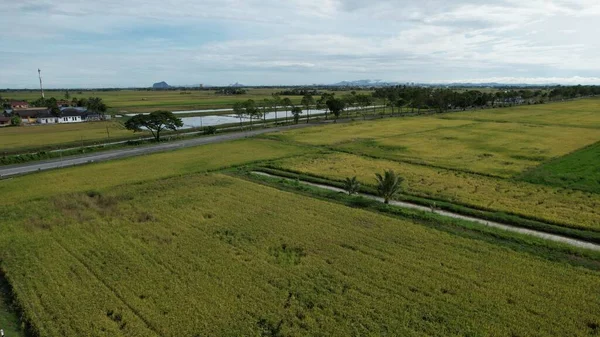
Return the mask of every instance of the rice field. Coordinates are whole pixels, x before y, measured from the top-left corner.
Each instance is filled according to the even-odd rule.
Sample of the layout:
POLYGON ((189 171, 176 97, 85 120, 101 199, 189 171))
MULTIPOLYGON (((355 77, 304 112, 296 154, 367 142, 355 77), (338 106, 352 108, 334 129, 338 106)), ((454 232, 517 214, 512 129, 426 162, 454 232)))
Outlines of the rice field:
MULTIPOLYGON (((229 108, 236 102, 251 99, 261 101, 266 98, 270 98, 272 93, 279 92, 282 88, 271 89, 267 88, 250 88, 245 95, 215 95, 215 89, 195 90, 171 90, 167 91, 141 90, 95 91, 84 91, 70 90, 70 99, 75 98, 101 97, 111 110, 115 112, 127 112, 131 113, 148 112, 161 109, 166 110, 178 111, 220 108, 229 108)), ((3 92, 1 97, 8 99, 33 101, 39 98, 39 91, 35 90, 19 91, 3 92)), ((45 92, 47 98, 53 97, 57 99, 64 99, 65 91, 49 90, 45 92)), ((281 96, 290 98, 294 104, 299 104, 302 96, 281 96)), ((342 95, 346 92, 338 92, 337 95, 342 95)))
POLYGON ((510 122, 545 125, 569 126, 585 128, 600 128, 600 98, 591 98, 572 101, 560 102, 553 102, 548 104, 523 106, 488 110, 480 110, 454 113, 445 115, 444 118, 450 119, 487 121, 510 122))
POLYGON ((173 152, 160 153, 144 156, 83 166, 43 172, 21 179, 0 180, 0 208, 34 199, 49 197, 56 194, 109 188, 124 184, 163 179, 170 176, 204 172, 248 163, 304 154, 311 150, 268 140, 251 139, 203 146, 184 149, 173 152))
POLYGON ((429 117, 420 117, 416 118, 401 118, 364 121, 358 121, 350 123, 343 123, 296 130, 288 132, 273 134, 268 137, 283 141, 312 145, 327 146, 334 146, 350 142, 383 138, 429 131, 435 131, 440 129, 458 127, 475 123, 472 121, 451 120, 429 117))
POLYGON ((410 194, 491 210, 523 215, 563 224, 570 227, 600 231, 600 195, 592 193, 495 178, 444 169, 378 159, 373 159, 349 154, 333 153, 326 155, 310 155, 279 160, 272 164, 280 168, 336 180, 341 180, 355 176, 364 184, 375 185, 375 172, 381 172, 388 169, 392 169, 406 180, 403 187, 410 194))
POLYGON ((600 291, 599 271, 549 261, 528 253, 520 253, 492 243, 454 236, 405 220, 388 217, 290 193, 227 176, 197 174, 89 191, 62 193, 1 209, 0 248, 2 267, 38 336, 373 336, 390 335, 413 336, 585 336, 599 332, 600 304, 593 295, 600 291))
POLYGON ((475 123, 454 127, 449 127, 430 130, 399 135, 352 142, 340 145, 337 149, 354 153, 390 159, 430 165, 503 177, 510 177, 537 166, 550 159, 564 155, 600 140, 600 130, 510 123, 475 123))
POLYGON ((52 148, 60 145, 64 147, 70 146, 75 147, 83 144, 87 145, 91 141, 108 141, 120 139, 127 137, 141 137, 148 136, 150 133, 137 133, 134 135, 132 131, 126 129, 121 123, 114 121, 107 121, 103 122, 96 122, 65 124, 47 125, 36 125, 17 127, 4 127, 0 128, 0 155, 6 152, 25 152, 29 150, 36 150, 42 148, 52 148))
POLYGON ((518 178, 529 182, 567 188, 597 193, 600 193, 600 171, 598 163, 600 156, 600 142, 593 144, 593 145, 543 164, 532 170, 527 171, 518 178))
POLYGON ((587 336, 600 334, 599 270, 597 256, 570 251, 568 258, 582 263, 569 263, 554 257, 553 246, 516 248, 493 235, 482 233, 486 238, 447 232, 401 216, 388 216, 266 186, 238 177, 237 165, 267 165, 335 180, 356 176, 364 184, 375 184, 374 173, 390 168, 406 179, 402 187, 412 195, 559 223, 565 227, 600 232, 600 195, 593 190, 597 157, 597 143, 600 138, 592 110, 569 111, 576 123, 569 126, 554 126, 553 117, 567 112, 548 106, 551 111, 523 110, 510 123, 481 118, 465 118, 462 113, 431 117, 399 118, 315 127, 241 140, 46 172, 0 181, 0 325, 10 327, 7 337, 20 336, 15 312, 7 310, 8 291, 2 291, 2 281, 7 280, 27 322, 39 337, 66 336, 418 336, 587 336), (547 123, 520 122, 534 115, 547 123), (576 124, 589 119, 591 127, 576 124))

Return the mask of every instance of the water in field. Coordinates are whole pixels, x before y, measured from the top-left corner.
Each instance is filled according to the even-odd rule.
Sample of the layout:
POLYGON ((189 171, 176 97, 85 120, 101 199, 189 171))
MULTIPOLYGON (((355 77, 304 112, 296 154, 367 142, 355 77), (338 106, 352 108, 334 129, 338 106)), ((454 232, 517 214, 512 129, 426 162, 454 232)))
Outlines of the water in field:
MULTIPOLYGON (((214 126, 239 123, 240 119, 233 115, 210 115, 208 116, 186 117, 181 118, 184 124, 184 125, 181 129, 210 126, 214 126)), ((280 119, 284 119, 286 116, 286 111, 279 111, 277 112, 271 112, 266 114, 265 119, 267 120, 280 119)), ((310 109, 310 115, 324 114, 326 110, 310 109)), ((289 110, 287 116, 288 120, 293 120, 293 116, 289 110)), ((307 110, 303 110, 301 118, 306 118, 307 114, 307 110)), ((244 122, 249 122, 250 118, 244 117, 240 121, 244 122)), ((199 110, 193 112, 207 112, 207 110, 199 110)), ((355 108, 351 108, 347 110, 355 110, 355 108)), ((192 111, 186 111, 185 113, 189 113, 192 111)), ((174 112, 177 113, 183 113, 185 112, 174 112)), ((227 112, 227 109, 222 110, 227 112)), ((261 116, 260 120, 264 119, 261 116)), ((256 119, 252 120, 256 122, 256 119)))

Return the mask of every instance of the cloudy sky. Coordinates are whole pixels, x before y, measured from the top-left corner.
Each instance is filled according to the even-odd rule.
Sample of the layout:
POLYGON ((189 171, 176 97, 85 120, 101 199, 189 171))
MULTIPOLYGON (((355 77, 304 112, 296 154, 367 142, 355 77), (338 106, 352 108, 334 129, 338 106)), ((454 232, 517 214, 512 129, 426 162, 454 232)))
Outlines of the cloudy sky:
POLYGON ((600 41, 596 35, 600 25, 600 0, 590 0, 249 0, 0 0, 0 87, 24 88, 37 86, 37 69, 41 67, 47 87, 114 87, 147 86, 163 80, 172 85, 198 84, 225 85, 237 82, 250 85, 333 83, 344 80, 373 79, 403 82, 493 81, 511 83, 565 83, 600 84, 600 41))

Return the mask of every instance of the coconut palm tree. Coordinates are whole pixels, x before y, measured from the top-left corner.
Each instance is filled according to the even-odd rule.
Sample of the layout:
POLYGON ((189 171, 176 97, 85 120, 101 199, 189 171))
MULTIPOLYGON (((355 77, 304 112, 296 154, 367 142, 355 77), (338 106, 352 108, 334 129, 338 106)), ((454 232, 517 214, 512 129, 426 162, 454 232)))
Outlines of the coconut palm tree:
POLYGON ((344 189, 349 193, 347 194, 352 195, 358 192, 360 188, 360 184, 358 181, 356 176, 355 176, 351 178, 347 177, 344 182, 344 189))
POLYGON ((384 204, 389 204, 389 200, 397 194, 401 189, 401 184, 404 179, 399 176, 392 170, 386 170, 383 175, 376 173, 377 187, 378 194, 384 199, 384 204))

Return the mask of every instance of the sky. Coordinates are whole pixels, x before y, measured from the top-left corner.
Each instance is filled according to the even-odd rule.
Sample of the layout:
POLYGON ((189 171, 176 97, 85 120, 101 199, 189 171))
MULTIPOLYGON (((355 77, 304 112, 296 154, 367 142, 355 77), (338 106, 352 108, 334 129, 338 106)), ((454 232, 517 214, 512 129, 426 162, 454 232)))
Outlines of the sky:
POLYGON ((37 69, 41 68, 46 88, 149 87, 155 82, 165 81, 171 85, 227 85, 238 82, 245 85, 291 85, 324 84, 365 79, 399 82, 439 83, 468 82, 600 84, 600 41, 597 36, 600 25, 600 0, 293 0, 0 0, 0 88, 34 88, 38 86, 37 69))

